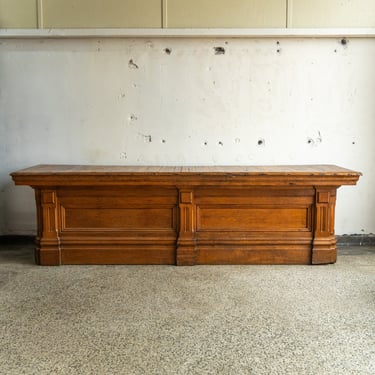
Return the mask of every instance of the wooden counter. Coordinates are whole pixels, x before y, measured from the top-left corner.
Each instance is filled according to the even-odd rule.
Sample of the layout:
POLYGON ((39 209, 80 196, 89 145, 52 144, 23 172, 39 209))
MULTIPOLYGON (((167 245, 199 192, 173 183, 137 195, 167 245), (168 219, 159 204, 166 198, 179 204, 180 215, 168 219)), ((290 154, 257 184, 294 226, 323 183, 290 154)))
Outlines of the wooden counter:
POLYGON ((336 259, 336 241, 334 233, 336 190, 342 185, 355 185, 361 173, 330 165, 291 166, 177 167, 83 166, 79 165, 41 165, 11 173, 16 185, 28 185, 34 188, 36 197, 38 232, 36 239, 36 263, 43 265, 80 264, 171 264, 184 265, 207 264, 317 264, 334 263, 336 259))

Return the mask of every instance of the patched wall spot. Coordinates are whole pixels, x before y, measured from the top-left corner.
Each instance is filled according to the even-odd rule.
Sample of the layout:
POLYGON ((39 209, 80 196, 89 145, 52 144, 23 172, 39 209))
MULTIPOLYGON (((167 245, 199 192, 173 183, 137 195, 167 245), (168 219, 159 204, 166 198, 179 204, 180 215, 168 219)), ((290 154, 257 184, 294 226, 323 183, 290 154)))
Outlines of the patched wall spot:
POLYGON ((151 143, 152 141, 152 137, 151 135, 141 134, 143 133, 138 133, 142 138, 145 143, 151 143))

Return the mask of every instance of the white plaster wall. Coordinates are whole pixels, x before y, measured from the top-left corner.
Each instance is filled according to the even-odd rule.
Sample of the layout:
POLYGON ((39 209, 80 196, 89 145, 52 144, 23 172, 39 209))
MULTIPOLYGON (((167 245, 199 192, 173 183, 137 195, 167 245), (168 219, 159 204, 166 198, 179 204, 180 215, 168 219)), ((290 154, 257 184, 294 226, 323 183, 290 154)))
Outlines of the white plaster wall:
POLYGON ((340 188, 337 201, 336 234, 375 233, 375 197, 372 190, 375 185, 375 40, 371 38, 352 38, 344 46, 339 39, 257 38, 156 38, 148 39, 64 39, 0 40, 0 234, 35 234, 35 212, 32 188, 13 186, 9 172, 39 163, 201 165, 293 164, 330 163, 361 171, 364 175, 357 186, 340 188), (215 54, 215 47, 223 47, 225 54, 215 54))

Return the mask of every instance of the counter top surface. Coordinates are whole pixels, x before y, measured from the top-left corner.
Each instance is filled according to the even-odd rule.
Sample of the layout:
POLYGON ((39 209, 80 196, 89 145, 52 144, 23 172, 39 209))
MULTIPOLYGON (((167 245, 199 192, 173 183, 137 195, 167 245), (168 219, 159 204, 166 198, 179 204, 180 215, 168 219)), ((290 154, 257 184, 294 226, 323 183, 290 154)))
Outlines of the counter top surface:
POLYGON ((41 164, 12 173, 12 176, 27 175, 47 175, 56 174, 73 175, 77 174, 92 175, 123 174, 198 174, 202 173, 207 174, 237 174, 241 175, 245 174, 256 175, 288 175, 292 174, 299 175, 319 175, 323 173, 327 175, 359 175, 361 173, 334 165, 280 165, 258 166, 126 166, 116 165, 112 166, 96 165, 63 165, 41 164))
POLYGON ((183 184, 196 185, 204 184, 217 185, 230 183, 234 185, 271 186, 289 185, 330 186, 355 185, 361 173, 333 165, 291 165, 257 166, 128 166, 72 165, 58 165, 47 164, 38 165, 11 173, 13 179, 17 185, 43 186, 92 185, 154 185, 158 184, 174 186, 183 184))

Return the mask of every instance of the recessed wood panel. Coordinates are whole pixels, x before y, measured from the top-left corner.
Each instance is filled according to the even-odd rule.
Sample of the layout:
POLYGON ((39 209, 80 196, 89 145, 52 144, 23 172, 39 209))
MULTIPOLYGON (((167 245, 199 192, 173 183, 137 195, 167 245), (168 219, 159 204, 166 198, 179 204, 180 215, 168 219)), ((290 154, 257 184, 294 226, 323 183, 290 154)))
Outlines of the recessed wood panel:
POLYGON ((160 187, 144 187, 146 186, 130 187, 119 186, 113 187, 94 187, 90 188, 77 186, 79 187, 66 187, 57 189, 59 200, 66 207, 80 207, 84 206, 105 207, 116 205, 116 207, 127 207, 131 204, 151 205, 160 204, 177 204, 178 198, 178 192, 176 188, 160 187))
POLYGON ((364 28, 371 27, 375 27, 375 0, 348 0, 344 1, 340 0, 317 0, 313 1, 309 0, 289 0, 288 15, 288 27, 295 28, 329 28, 352 27, 360 27, 364 28))
POLYGON ((162 27, 161 19, 162 15, 161 4, 161 0, 43 0, 43 26, 46 28, 134 28, 162 27))
POLYGON ((286 27, 286 0, 188 0, 167 0, 166 5, 167 27, 174 28, 237 28, 274 27, 286 27))
POLYGON ((226 205, 234 204, 235 205, 310 205, 314 203, 315 195, 315 189, 310 189, 292 188, 288 189, 276 188, 269 188, 265 189, 259 188, 224 189, 212 188, 197 188, 194 194, 195 202, 199 205, 214 204, 220 201, 221 204, 226 205))
POLYGON ((100 210, 95 208, 86 208, 66 209, 62 208, 62 213, 63 230, 130 230, 135 231, 148 230, 171 230, 175 229, 175 210, 173 207, 161 208, 145 207, 143 208, 101 208, 100 210))
POLYGON ((235 206, 199 206, 197 212, 197 225, 198 231, 222 231, 224 230, 237 232, 238 231, 282 231, 305 230, 309 230, 310 222, 310 211, 308 207, 303 207, 263 208, 235 206))
POLYGON ((37 28, 37 0, 0 0, 0 28, 37 28))

